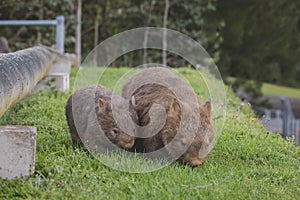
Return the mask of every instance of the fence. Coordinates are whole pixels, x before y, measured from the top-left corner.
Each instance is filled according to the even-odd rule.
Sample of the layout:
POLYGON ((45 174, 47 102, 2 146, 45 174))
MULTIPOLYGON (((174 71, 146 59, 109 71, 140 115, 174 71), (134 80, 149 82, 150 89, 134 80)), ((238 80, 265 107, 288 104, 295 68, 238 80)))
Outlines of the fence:
POLYGON ((263 109, 264 115, 264 116, 261 120, 261 121, 265 126, 267 129, 275 133, 280 133, 283 137, 287 139, 290 138, 294 138, 295 140, 295 145, 298 146, 300 145, 300 119, 296 119, 293 113, 291 104, 289 100, 284 97, 280 97, 280 101, 282 105, 282 110, 276 109, 263 109))
POLYGON ((265 126, 266 128, 274 133, 280 133, 281 135, 283 128, 282 111, 277 109, 263 109, 264 113, 265 116, 261 119, 261 121, 265 126))
POLYGON ((289 100, 282 96, 281 95, 280 99, 283 106, 282 118, 283 122, 282 136, 286 138, 295 136, 294 137, 295 139, 295 145, 298 146, 300 145, 300 120, 297 120, 294 116, 291 105, 289 100))
POLYGON ((57 16, 55 20, 0 20, 0 26, 56 26, 56 48, 59 53, 63 53, 64 51, 64 16, 57 16))

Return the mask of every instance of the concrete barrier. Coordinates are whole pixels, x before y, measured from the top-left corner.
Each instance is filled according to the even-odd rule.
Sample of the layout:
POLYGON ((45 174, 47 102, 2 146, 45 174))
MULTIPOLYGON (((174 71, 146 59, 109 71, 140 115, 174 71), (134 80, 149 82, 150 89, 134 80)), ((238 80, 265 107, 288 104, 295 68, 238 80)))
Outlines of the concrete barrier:
POLYGON ((52 65, 47 75, 38 83, 33 92, 44 91, 52 91, 53 89, 54 88, 60 92, 66 92, 69 90, 70 84, 69 86, 70 78, 69 80, 71 68, 71 61, 67 58, 69 57, 64 56, 59 59, 54 63, 52 65))
POLYGON ((36 143, 36 128, 27 126, 2 126, 0 129, 0 177, 6 179, 11 179, 21 177, 27 177, 34 172, 35 157, 36 143))
POLYGON ((45 77, 48 73, 50 69, 54 62, 58 59, 59 55, 57 52, 49 48, 41 46, 30 48, 11 53, 5 54, 0 54, 0 118, 8 108, 22 99, 29 94, 39 81, 45 77))
MULTIPOLYGON (((6 110, 35 90, 35 91, 47 89, 49 86, 48 82, 51 81, 50 87, 56 87, 58 90, 63 92, 69 89, 70 62, 61 54, 54 50, 43 46, 39 46, 7 54, 0 54, 0 117, 4 114, 6 110)), ((10 179, 29 176, 30 174, 34 173, 34 167, 36 148, 36 127, 20 126, 0 126, 0 177, 10 179)))

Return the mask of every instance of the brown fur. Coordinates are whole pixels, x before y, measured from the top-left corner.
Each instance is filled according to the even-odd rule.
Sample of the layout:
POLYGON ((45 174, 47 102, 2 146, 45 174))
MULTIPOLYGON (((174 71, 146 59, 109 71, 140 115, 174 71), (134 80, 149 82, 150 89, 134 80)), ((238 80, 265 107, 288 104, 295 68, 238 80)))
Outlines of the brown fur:
MULTIPOLYGON (((166 143, 163 138, 168 131, 168 135, 172 134, 176 134, 177 129, 179 128, 180 116, 180 105, 172 91, 163 86, 155 84, 149 84, 141 87, 133 94, 136 102, 135 109, 139 118, 138 125, 142 126, 146 126, 150 123, 150 119, 149 112, 151 107, 154 103, 162 105, 165 109, 167 113, 167 118, 162 130, 154 136, 136 140, 138 141, 135 147, 138 151, 152 152, 165 146, 166 143), (165 94, 164 96, 160 95, 163 93, 165 94)), ((161 117, 154 114, 157 118, 161 117)))
MULTIPOLYGON (((112 91, 102 86, 91 86, 76 91, 68 100, 66 107, 66 114, 67 120, 73 143, 81 144, 81 139, 78 134, 77 130, 74 123, 73 110, 71 109, 75 109, 76 113, 79 113, 84 116, 85 113, 82 113, 85 107, 88 107, 86 98, 95 98, 94 102, 96 114, 98 122, 106 137, 113 143, 122 148, 127 149, 131 148, 134 143, 134 137, 123 132, 117 125, 113 117, 111 101, 112 91), (73 96, 77 98, 76 103, 76 108, 72 104, 72 100, 73 96), (94 96, 91 94, 95 94, 94 96)), ((124 105, 129 103, 128 101, 120 97, 117 102, 117 110, 124 105)), ((132 108, 130 113, 131 117, 136 119, 135 112, 132 108)), ((131 135, 134 131, 133 129, 131 135)))
MULTIPOLYGON (((139 152, 142 148, 145 152, 149 152, 157 150, 165 146, 172 141, 172 145, 168 150, 171 155, 173 151, 179 151, 183 149, 184 145, 191 144, 178 160, 179 161, 196 167, 201 165, 204 161, 206 156, 210 152, 215 135, 211 115, 211 106, 210 102, 202 103, 198 96, 187 86, 187 84, 169 70, 165 68, 157 67, 153 68, 148 68, 130 78, 125 84, 122 91, 122 96, 127 98, 133 95, 136 100, 136 108, 139 119, 139 125, 144 126, 149 123, 149 118, 148 113, 152 104, 155 103, 162 104, 165 108, 168 116, 165 124, 162 130, 156 135, 149 138, 136 138, 135 147, 139 152), (187 132, 175 137, 179 129, 180 123, 185 123, 185 125, 194 128, 199 127, 194 138, 187 132), (156 78, 157 76, 164 83, 168 82, 169 84, 174 87, 169 89, 164 86, 154 83, 144 84, 142 87, 138 87, 141 82, 156 78), (181 116, 195 116, 197 113, 199 116, 199 120, 198 124, 188 120, 182 121, 181 116), (184 101, 180 101, 178 97, 172 92, 175 87, 179 88, 179 95, 190 97, 184 101)), ((155 117, 160 118, 160 116, 155 117)))
POLYGON ((0 37, 0 53, 7 53, 11 52, 10 48, 9 47, 7 39, 4 37, 0 37))

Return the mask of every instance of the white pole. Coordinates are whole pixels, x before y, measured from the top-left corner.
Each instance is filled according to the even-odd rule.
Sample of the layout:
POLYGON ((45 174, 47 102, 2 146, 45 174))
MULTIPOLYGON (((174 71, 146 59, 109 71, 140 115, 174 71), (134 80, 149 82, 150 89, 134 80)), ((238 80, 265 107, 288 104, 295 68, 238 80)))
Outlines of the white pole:
POLYGON ((57 49, 59 53, 64 53, 64 20, 65 20, 64 16, 57 16, 56 19, 57 22, 56 27, 56 49, 57 49))

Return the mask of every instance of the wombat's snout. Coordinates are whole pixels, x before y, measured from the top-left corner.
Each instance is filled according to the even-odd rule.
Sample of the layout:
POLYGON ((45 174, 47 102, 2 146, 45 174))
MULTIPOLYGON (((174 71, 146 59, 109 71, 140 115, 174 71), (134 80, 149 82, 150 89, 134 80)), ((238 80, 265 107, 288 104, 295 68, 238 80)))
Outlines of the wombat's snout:
POLYGON ((118 146, 119 146, 125 149, 129 149, 133 147, 135 141, 134 137, 126 134, 121 134, 119 137, 118 146))

